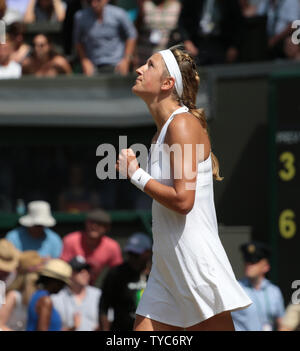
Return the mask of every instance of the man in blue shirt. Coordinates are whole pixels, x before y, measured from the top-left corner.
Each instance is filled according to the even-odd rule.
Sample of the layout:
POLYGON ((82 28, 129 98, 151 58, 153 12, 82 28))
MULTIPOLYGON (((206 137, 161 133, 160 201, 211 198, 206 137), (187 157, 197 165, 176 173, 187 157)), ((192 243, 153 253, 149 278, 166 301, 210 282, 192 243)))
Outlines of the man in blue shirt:
POLYGON ((62 250, 62 241, 57 233, 49 229, 57 223, 51 214, 50 205, 44 201, 33 201, 28 204, 28 214, 19 218, 19 222, 22 226, 9 231, 6 236, 7 240, 14 244, 17 249, 21 251, 34 250, 38 252, 43 257, 59 258, 62 250))
POLYGON ((128 73, 131 60, 135 48, 137 32, 134 26, 125 10, 113 5, 107 4, 108 0, 89 0, 90 7, 79 11, 75 15, 74 38, 76 49, 78 53, 84 74, 88 76, 93 76, 98 70, 98 73, 105 72, 117 72, 123 75, 128 73))
POLYGON ((232 312, 232 317, 236 331, 268 331, 281 329, 281 319, 283 316, 285 311, 283 298, 280 289, 264 277, 270 269, 269 259, 270 255, 270 249, 264 244, 260 242, 251 242, 242 245, 241 248, 245 263, 245 278, 239 281, 239 282, 247 294, 253 302, 251 306, 243 310, 232 312))

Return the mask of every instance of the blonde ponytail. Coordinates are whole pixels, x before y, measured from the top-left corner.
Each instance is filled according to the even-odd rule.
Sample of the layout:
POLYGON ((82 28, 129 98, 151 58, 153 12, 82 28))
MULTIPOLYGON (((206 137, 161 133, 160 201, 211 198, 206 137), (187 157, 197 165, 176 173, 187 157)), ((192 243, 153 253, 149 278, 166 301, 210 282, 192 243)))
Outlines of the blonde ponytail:
MULTIPOLYGON (((190 111, 190 113, 200 120, 201 125, 208 135, 208 128, 205 113, 203 108, 197 109, 196 105, 196 98, 199 85, 200 79, 195 63, 192 57, 186 52, 181 49, 177 46, 170 49, 174 55, 180 68, 182 76, 183 86, 183 93, 180 99, 175 90, 174 92, 175 96, 178 101, 188 107, 190 111)), ((224 178, 220 176, 219 171, 219 162, 216 156, 211 152, 212 158, 212 171, 214 179, 221 182, 224 178)))

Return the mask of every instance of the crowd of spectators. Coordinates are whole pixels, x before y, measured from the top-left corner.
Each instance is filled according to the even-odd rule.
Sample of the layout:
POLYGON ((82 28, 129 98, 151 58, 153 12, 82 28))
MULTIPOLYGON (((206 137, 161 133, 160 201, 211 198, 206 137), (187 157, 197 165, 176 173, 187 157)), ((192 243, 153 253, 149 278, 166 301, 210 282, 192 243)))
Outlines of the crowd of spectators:
POLYGON ((0 78, 19 78, 18 69, 11 69, 12 62, 16 62, 22 66, 22 74, 32 74, 38 76, 54 76, 61 74, 82 73, 88 76, 113 72, 124 75, 142 65, 153 52, 180 43, 196 58, 199 65, 204 65, 277 59, 300 60, 300 47, 292 41, 291 37, 294 30, 292 23, 300 18, 300 0, 229 0, 225 2, 220 0, 82 0, 0 0, 0 17, 7 23, 8 47, 1 47, 0 78), (49 25, 60 24, 60 41, 52 41, 46 30, 35 34, 32 41, 24 40, 29 30, 26 26, 37 23, 49 25), (2 58, 6 56, 9 51, 9 59, 2 58))
POLYGON ((0 239, 0 284, 5 283, 5 304, 1 294, 0 315, 0 331, 22 330, 69 331, 119 330, 131 330, 133 326, 134 313, 150 272, 152 239, 145 233, 134 233, 128 240, 123 252, 119 243, 108 235, 111 224, 110 215, 102 209, 97 209, 87 212, 84 230, 66 234, 62 240, 59 234, 51 229, 56 223, 48 203, 44 201, 33 201, 28 206, 28 213, 19 218, 19 226, 6 234, 5 238, 0 239), (103 286, 96 280, 108 269, 103 286))
MULTIPOLYGON (((152 239, 145 233, 135 232, 128 239, 122 251, 119 242, 108 236, 112 222, 109 214, 101 209, 90 210, 86 215, 84 230, 66 234, 62 240, 59 235, 53 231, 49 232, 49 228, 56 224, 48 203, 41 201, 36 201, 29 204, 27 214, 19 218, 20 227, 13 229, 0 242, 0 284, 5 284, 5 304, 1 294, 0 315, 0 331, 129 331, 133 329, 136 308, 146 286, 151 269, 152 257, 152 239), (103 273, 108 268, 100 284, 96 282, 103 273), (11 235, 22 231, 23 235, 11 235)), ((236 331, 280 331, 299 330, 300 319, 299 304, 293 301, 285 308, 281 290, 268 279, 267 275, 271 268, 271 248, 263 242, 251 241, 240 246, 244 262, 244 276, 239 282, 253 302, 251 306, 245 309, 231 312, 236 331)))

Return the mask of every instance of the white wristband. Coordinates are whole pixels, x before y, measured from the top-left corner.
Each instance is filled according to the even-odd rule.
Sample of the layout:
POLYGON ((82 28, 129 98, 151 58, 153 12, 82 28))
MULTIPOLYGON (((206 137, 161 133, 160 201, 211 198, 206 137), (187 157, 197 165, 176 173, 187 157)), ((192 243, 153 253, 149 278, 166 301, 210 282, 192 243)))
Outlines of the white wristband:
POLYGON ((141 168, 138 168, 134 173, 131 178, 130 180, 132 184, 133 184, 138 188, 143 191, 145 186, 150 179, 153 179, 153 177, 141 168))

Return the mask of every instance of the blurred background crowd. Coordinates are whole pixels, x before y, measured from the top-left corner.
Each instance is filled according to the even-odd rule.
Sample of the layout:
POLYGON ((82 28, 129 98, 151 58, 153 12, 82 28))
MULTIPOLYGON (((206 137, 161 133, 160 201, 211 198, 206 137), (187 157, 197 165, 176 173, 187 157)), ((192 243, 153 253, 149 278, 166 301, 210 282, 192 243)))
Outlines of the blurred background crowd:
MULTIPOLYGON (((151 265, 151 230, 139 231, 147 225, 131 225, 127 219, 142 210, 151 210, 151 199, 127 182, 116 179, 99 180, 95 173, 96 164, 95 151, 99 143, 117 144, 116 136, 129 135, 128 144, 150 142, 154 127, 140 118, 148 113, 142 110, 132 125, 126 124, 132 100, 123 81, 128 77, 155 52, 180 43, 195 59, 200 68, 205 67, 201 78, 206 92, 210 90, 205 84, 205 74, 213 76, 222 73, 209 105, 217 117, 211 123, 214 145, 222 163, 221 172, 225 172, 225 183, 215 189, 218 196, 217 211, 219 222, 229 226, 228 231, 239 231, 238 235, 230 237, 231 259, 240 255, 235 249, 244 236, 244 226, 251 226, 255 238, 268 242, 268 193, 270 180, 268 176, 268 76, 277 63, 296 67, 300 59, 300 46, 292 42, 293 22, 300 19, 300 0, 21 0, 0 0, 0 20, 6 24, 6 44, 0 44, 1 143, 0 158, 0 293, 5 282, 5 296, 0 296, 0 330, 132 330, 135 308, 145 288, 151 265), (83 121, 96 99, 102 111, 97 111, 98 124, 94 125, 91 118, 83 129, 74 115, 68 122, 67 113, 55 116, 56 105, 65 99, 76 107, 76 98, 85 105, 78 115, 83 121), (22 112, 36 103, 39 118, 32 124, 30 112, 22 112), (115 121, 116 112, 109 114, 114 104, 124 116, 121 126, 115 121), (113 221, 109 213, 120 210, 130 210, 120 215, 121 221, 113 221), (107 115, 113 117, 108 125, 99 120, 107 115), (101 77, 118 77, 114 80, 101 81, 101 77), (67 92, 62 83, 70 79, 67 92), (62 222, 55 220, 66 214, 62 222), (233 66, 231 74, 225 70, 233 66), (77 94, 72 95, 73 84, 77 94), (106 99, 110 105, 105 111, 106 99), (227 74, 227 86, 223 80, 227 74)), ((297 265, 288 268, 291 273, 281 286, 285 290, 285 304, 280 288, 271 282, 272 250, 265 243, 249 241, 239 247, 244 261, 240 263, 244 276, 240 283, 253 301, 251 308, 233 313, 236 330, 298 330, 300 325, 300 305, 291 302, 290 279, 296 279, 297 265)), ((297 87, 288 83, 281 91, 285 129, 294 130, 295 121, 286 127, 287 118, 298 120, 297 87)), ((283 231, 280 248, 287 243, 297 251, 297 246, 289 236, 291 225, 279 225, 283 231)), ((281 258, 282 276, 287 276, 287 261, 298 260, 288 251, 288 257, 281 258)), ((298 182, 291 197, 287 191, 288 200, 297 199, 298 182)), ((139 110, 139 104, 133 100, 132 109, 139 110)), ((289 149, 298 135, 293 134, 293 141, 288 140, 289 149)), ((287 209, 295 206, 289 202, 287 209)))
POLYGON ((202 1, 182 0, 17 0, 0 0, 0 16, 7 25, 7 44, 0 47, 0 78, 17 78, 22 75, 51 76, 81 73, 89 76, 110 72, 126 75, 145 63, 146 59, 154 52, 179 43, 184 43, 185 48, 197 59, 198 64, 203 65, 281 59, 300 60, 300 48, 291 41, 292 29, 291 24, 300 18, 300 0, 229 0, 225 2, 221 0, 202 1))
MULTIPOLYGON (((300 46, 292 43, 291 37, 293 32, 292 23, 300 18, 300 0, 229 0, 225 2, 221 0, 202 0, 197 2, 189 0, 8 0, 0 0, 0 17, 6 24, 6 44, 0 45, 0 79, 10 79, 24 77, 52 77, 66 75, 104 76, 105 74, 128 75, 145 62, 152 53, 180 43, 194 56, 198 65, 202 67, 223 64, 265 62, 283 60, 300 61, 300 46)), ((27 202, 38 199, 47 199, 55 210, 67 212, 78 212, 98 207, 108 209, 150 209, 151 203, 137 192, 129 191, 126 185, 112 181, 99 183, 94 176, 94 149, 85 149, 71 145, 53 145, 49 147, 30 148, 3 147, 0 163, 3 170, 0 176, 0 210, 7 212, 18 211, 21 215, 27 202), (22 170, 26 164, 28 171, 24 174, 22 170)))
POLYGON ((111 223, 110 215, 102 209, 96 209, 87 213, 83 230, 79 230, 68 234, 62 239, 59 234, 51 229, 56 223, 48 203, 43 201, 35 201, 28 204, 28 213, 19 219, 19 226, 8 232, 4 238, 0 240, 0 277, 1 289, 0 326, 1 331, 20 330, 78 331, 115 330, 132 330, 137 305, 144 289, 151 267, 152 241, 149 235, 141 232, 136 232, 129 236, 122 249, 117 241, 107 235, 110 231, 111 223))
MULTIPOLYGON (((49 204, 44 201, 34 201, 28 204, 28 213, 19 218, 19 226, 8 232, 4 238, 0 240, 0 286, 1 290, 0 331, 128 331, 132 330, 137 306, 147 284, 147 280, 151 269, 152 241, 149 235, 142 232, 136 232, 130 235, 123 247, 113 238, 108 236, 112 225, 110 215, 105 211, 99 208, 86 213, 84 229, 67 234, 62 238, 50 228, 55 226, 56 221, 51 212, 49 204), (107 271, 103 276, 105 267, 107 271)), ((299 329, 300 321, 299 305, 291 301, 286 311, 280 288, 267 279, 270 268, 270 248, 262 242, 252 241, 240 245, 244 263, 244 277, 239 282, 254 303, 246 309, 232 312, 236 331, 290 331, 299 329)))

